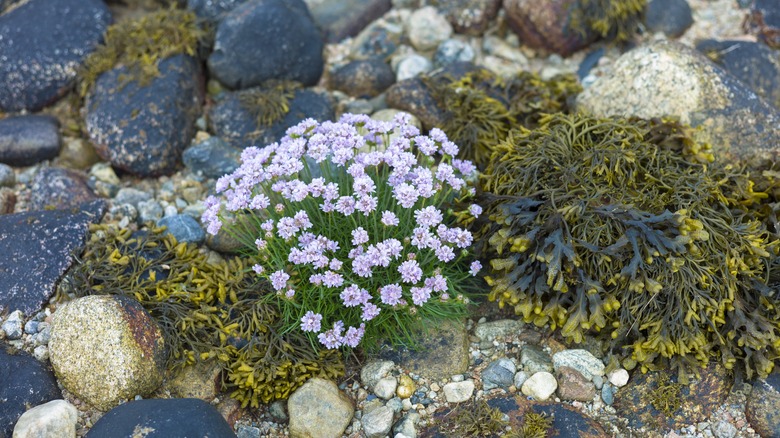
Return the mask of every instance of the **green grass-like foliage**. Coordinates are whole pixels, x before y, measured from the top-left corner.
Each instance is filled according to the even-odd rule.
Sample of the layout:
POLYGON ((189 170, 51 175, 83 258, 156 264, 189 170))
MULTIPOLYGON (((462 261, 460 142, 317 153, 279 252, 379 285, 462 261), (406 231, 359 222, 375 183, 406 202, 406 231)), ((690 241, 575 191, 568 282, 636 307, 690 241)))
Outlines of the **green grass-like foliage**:
POLYGON ((125 66, 129 70, 123 80, 127 82, 136 81, 143 86, 148 85, 153 78, 159 76, 158 63, 165 58, 180 54, 195 55, 199 38, 203 35, 196 23, 197 19, 193 12, 173 8, 156 11, 133 20, 122 21, 109 27, 104 37, 104 43, 87 57, 79 73, 79 82, 78 89, 80 96, 84 97, 101 74, 121 65, 125 66))
POLYGON ((645 370, 671 365, 683 372, 717 359, 729 369, 740 363, 749 374, 768 375, 780 350, 780 315, 776 296, 766 285, 768 267, 778 247, 750 207, 767 195, 753 192, 753 182, 735 167, 704 163, 712 159, 707 148, 685 138, 685 129, 671 123, 599 119, 586 116, 555 114, 541 119, 539 128, 513 130, 505 141, 497 146, 481 183, 491 202, 488 244, 493 255, 490 299, 511 307, 527 322, 559 328, 566 339, 579 343, 587 333, 608 335, 615 349, 624 348, 626 366, 637 363, 645 370))
POLYGON ((495 146, 504 140, 513 127, 521 126, 532 129, 544 113, 567 112, 570 108, 569 102, 582 90, 574 75, 561 75, 546 81, 532 72, 523 72, 511 79, 502 79, 485 70, 469 73, 458 81, 447 77, 430 78, 424 79, 439 108, 445 112, 445 123, 440 127, 461 149, 459 157, 473 161, 482 169, 486 165, 495 146))
POLYGON ((647 0, 579 0, 578 9, 572 16, 572 24, 573 28, 583 34, 589 34, 594 33, 602 38, 619 42, 628 41, 638 30, 644 18, 647 0))
POLYGON ((216 361, 223 370, 223 383, 233 389, 231 396, 246 406, 285 398, 311 377, 320 376, 333 379, 344 375, 344 366, 338 353, 333 351, 314 352, 305 336, 295 333, 280 334, 278 310, 258 299, 267 289, 252 275, 247 275, 247 268, 240 258, 213 262, 194 245, 176 242, 175 238, 159 229, 137 233, 101 225, 91 227, 91 233, 83 255, 61 283, 60 296, 100 294, 124 295, 138 300, 161 327, 169 351, 168 368, 175 372, 198 361, 216 361))

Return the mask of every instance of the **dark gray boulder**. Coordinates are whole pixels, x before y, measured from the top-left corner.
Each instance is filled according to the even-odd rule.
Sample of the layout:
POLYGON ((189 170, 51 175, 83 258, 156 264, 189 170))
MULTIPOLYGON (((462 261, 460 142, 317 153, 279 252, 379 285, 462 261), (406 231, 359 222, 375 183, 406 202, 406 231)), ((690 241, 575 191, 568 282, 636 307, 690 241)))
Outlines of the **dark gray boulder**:
POLYGON ((22 116, 10 117, 0 120, 0 162, 15 166, 28 166, 49 159, 53 159, 58 155, 61 145, 61 139, 59 131, 59 124, 56 118, 45 115, 24 115, 22 116))
POLYGON ((88 95, 86 106, 86 124, 89 135, 99 155, 118 169, 143 177, 156 176, 172 173, 180 162, 182 152, 190 143, 195 131, 195 122, 201 111, 201 102, 203 94, 201 70, 197 61, 187 55, 177 55, 160 61, 159 66, 160 76, 152 79, 148 85, 142 86, 136 81, 125 82, 123 75, 127 74, 126 68, 118 67, 101 75, 88 95))
POLYGON ((85 58, 95 49, 111 20, 111 15, 106 5, 100 0, 30 0, 0 15, 0 111, 38 110, 65 94, 74 82, 78 68, 85 58))
POLYGON ((231 89, 241 89, 259 85, 271 79, 284 79, 301 82, 305 85, 313 85, 317 83, 323 71, 323 39, 312 18, 305 3, 301 0, 252 0, 240 5, 227 14, 217 27, 213 51, 208 60, 208 65, 211 75, 231 89))

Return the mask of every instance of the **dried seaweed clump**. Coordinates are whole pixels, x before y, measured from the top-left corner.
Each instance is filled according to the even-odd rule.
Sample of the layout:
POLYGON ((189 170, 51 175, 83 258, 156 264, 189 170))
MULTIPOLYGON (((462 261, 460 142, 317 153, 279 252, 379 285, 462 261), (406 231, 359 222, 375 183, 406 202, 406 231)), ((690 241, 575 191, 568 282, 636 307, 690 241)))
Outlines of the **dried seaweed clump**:
POLYGON ((636 32, 643 21, 647 0, 579 0, 578 11, 573 15, 572 26, 583 35, 595 34, 604 39, 620 42, 628 41, 636 32))
POLYGON ((256 122, 258 126, 269 126, 281 119, 289 112, 290 106, 290 100, 294 98, 296 90, 301 89, 301 84, 293 81, 281 80, 270 80, 259 86, 246 89, 238 92, 238 98, 242 107, 248 111, 256 118, 256 122))
POLYGON ((527 322, 559 328, 566 338, 579 344, 586 332, 607 335, 616 351, 627 356, 623 366, 639 364, 643 370, 672 365, 682 374, 715 358, 731 370, 738 362, 751 374, 768 375, 780 350, 780 302, 766 284, 768 267, 779 249, 749 207, 762 197, 739 169, 699 161, 708 161, 706 147, 688 147, 688 153, 678 153, 687 142, 657 138, 663 126, 556 113, 541 120, 538 130, 515 130, 497 147, 481 182, 491 202, 488 246, 493 253, 490 299, 512 307, 527 322))
POLYGON ((462 405, 455 408, 454 416, 452 420, 452 424, 449 431, 450 436, 487 437, 496 436, 503 432, 509 423, 504 419, 504 415, 499 409, 489 406, 486 400, 482 399, 468 405, 462 405))
POLYGON ((510 130, 518 125, 529 128, 534 127, 543 114, 568 111, 573 97, 582 90, 574 75, 561 75, 546 81, 534 73, 524 72, 509 80, 504 80, 485 70, 480 70, 468 74, 459 80, 443 77, 424 79, 439 108, 445 112, 445 123, 440 127, 460 148, 460 157, 474 161, 480 168, 484 168, 495 146, 506 138, 510 130))
POLYGON ((104 43, 88 56, 80 72, 79 93, 83 98, 101 74, 121 65, 129 69, 123 80, 127 82, 136 81, 143 86, 148 85, 151 80, 159 75, 158 64, 163 59, 180 54, 195 55, 199 38, 203 35, 196 23, 197 19, 193 12, 176 9, 172 7, 145 15, 138 19, 123 21, 109 27, 104 37, 104 43))
POLYGON ((256 282, 241 259, 211 261, 206 253, 199 251, 196 246, 178 242, 169 234, 163 234, 161 229, 135 233, 102 225, 91 227, 91 234, 83 255, 61 284, 59 296, 101 294, 125 295, 138 300, 162 328, 169 351, 168 368, 175 371, 199 361, 215 360, 223 369, 223 383, 234 389, 231 396, 246 405, 255 406, 286 397, 311 377, 320 376, 333 379, 344 374, 344 366, 337 352, 329 351, 315 352, 306 338, 293 333, 281 334, 278 329, 279 315, 277 309, 260 301, 260 295, 267 293, 264 285, 256 282))

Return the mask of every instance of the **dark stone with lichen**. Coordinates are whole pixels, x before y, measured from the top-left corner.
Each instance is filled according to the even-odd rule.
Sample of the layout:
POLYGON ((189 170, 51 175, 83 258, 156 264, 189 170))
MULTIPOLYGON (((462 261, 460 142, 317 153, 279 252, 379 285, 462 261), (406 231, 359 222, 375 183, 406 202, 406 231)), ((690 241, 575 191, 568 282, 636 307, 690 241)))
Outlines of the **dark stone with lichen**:
POLYGON ((7 346, 0 343, 0 396, 2 403, 0 411, 0 437, 12 437, 14 426, 21 415, 30 408, 62 397, 54 375, 43 362, 37 360, 25 352, 12 353, 7 346))
POLYGON ((59 124, 56 118, 45 115, 25 115, 23 116, 10 117, 0 120, 0 162, 15 166, 28 166, 49 159, 53 159, 58 155, 61 145, 61 140, 59 130, 59 124))
POLYGON ((675 38, 681 36, 693 23, 692 11, 686 0, 650 0, 647 6, 645 17, 645 24, 648 30, 652 32, 662 32, 669 37, 675 38))
POLYGON ((289 111, 279 120, 268 126, 259 125, 256 116, 241 104, 238 92, 227 92, 222 94, 219 101, 209 111, 209 126, 212 131, 230 145, 242 149, 251 146, 263 146, 278 141, 284 136, 287 129, 307 118, 312 118, 320 121, 329 120, 334 117, 331 101, 325 96, 311 90, 296 90, 294 96, 289 102, 289 111))
POLYGON ((81 206, 79 210, 38 211, 0 216, 0 258, 0 312, 20 310, 29 315, 38 311, 45 302, 54 294, 57 283, 73 262, 73 253, 84 245, 89 224, 99 222, 105 210, 105 202, 95 201, 81 206))
POLYGON ((748 398, 745 409, 745 413, 748 421, 752 427, 760 436, 768 438, 776 438, 780 437, 780 374, 776 371, 764 379, 757 379, 753 384, 753 389, 748 398))
POLYGON ((434 3, 441 12, 447 19, 452 26, 455 32, 475 36, 481 36, 496 17, 501 6, 501 0, 439 0, 434 3))
POLYGON ((12 8, 0 16, 0 94, 0 111, 38 110, 55 101, 69 90, 75 79, 77 70, 88 54, 94 50, 111 20, 110 12, 101 0, 30 0, 12 8))
POLYGON ((57 168, 41 168, 34 178, 31 199, 31 208, 35 210, 54 209, 65 209, 76 208, 80 205, 98 199, 88 185, 86 175, 81 172, 69 169, 57 168))
POLYGON ((675 410, 667 417, 657 409, 650 401, 653 391, 657 390, 659 381, 662 373, 668 375, 672 383, 677 381, 676 371, 668 370, 651 371, 647 373, 634 372, 628 385, 620 389, 615 396, 614 406, 619 416, 627 418, 629 427, 638 428, 644 427, 650 430, 665 431, 682 428, 686 425, 704 421, 720 406, 729 394, 732 385, 733 379, 725 368, 716 364, 712 364, 705 368, 696 370, 700 372, 701 377, 681 387, 679 408, 675 410))
POLYGON ((355 97, 364 97, 368 98, 376 96, 384 91, 395 82, 395 75, 390 66, 383 60, 376 58, 365 60, 358 60, 350 62, 334 71, 330 78, 332 87, 349 95, 355 97))
POLYGON ((201 112, 200 103, 202 99, 202 78, 200 68, 196 60, 186 55, 178 55, 159 61, 160 76, 151 79, 148 85, 142 86, 136 81, 123 82, 127 72, 124 67, 118 67, 101 75, 87 97, 85 119, 88 132, 98 154, 117 168, 141 177, 157 176, 172 173, 180 163, 182 151, 188 146, 195 132, 195 121, 201 112))
POLYGON ((578 0, 504 0, 507 24, 517 34, 521 42, 535 49, 541 49, 557 53, 563 56, 567 56, 585 47, 595 40, 595 35, 583 35, 574 30, 571 21, 577 9, 578 0))
POLYGON ((311 15, 324 34, 327 42, 332 43, 338 42, 345 38, 357 35, 363 28, 389 11, 392 5, 391 0, 325 0, 311 3, 311 15))
POLYGON ((201 436, 213 438, 235 438, 236 435, 217 409, 205 402, 197 399, 150 399, 132 401, 121 405, 109 411, 99 419, 85 436, 89 438, 106 438, 120 436, 135 436, 138 430, 147 431, 149 438, 158 437, 170 437, 201 436))
POLYGON ((187 0, 187 8, 194 12, 199 18, 210 25, 218 24, 224 17, 229 12, 239 5, 246 2, 248 0, 187 0))
POLYGON ((211 75, 231 89, 241 89, 256 86, 272 79, 283 79, 300 82, 305 85, 313 85, 317 83, 323 71, 323 40, 313 21, 306 5, 302 0, 253 0, 240 5, 227 14, 217 27, 213 51, 208 59, 208 65, 211 75))
POLYGON ((710 39, 698 42, 695 48, 700 52, 748 86, 759 96, 780 109, 780 52, 772 49, 763 44, 749 41, 729 40, 719 41, 710 39))

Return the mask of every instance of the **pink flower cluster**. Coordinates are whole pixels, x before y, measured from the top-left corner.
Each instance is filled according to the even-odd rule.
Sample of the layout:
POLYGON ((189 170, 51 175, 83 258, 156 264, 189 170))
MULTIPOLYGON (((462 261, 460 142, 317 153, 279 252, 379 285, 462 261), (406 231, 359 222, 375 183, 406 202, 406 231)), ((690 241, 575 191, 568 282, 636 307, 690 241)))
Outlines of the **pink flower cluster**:
MULTIPOLYGON (((327 306, 298 315, 301 330, 317 334, 317 339, 327 348, 356 347, 366 333, 367 325, 383 311, 394 311, 408 305, 422 306, 435 297, 447 301, 451 287, 439 266, 451 263, 472 244, 472 234, 465 229, 448 226, 444 214, 437 206, 446 196, 462 192, 476 169, 471 162, 453 158, 458 149, 442 131, 434 128, 425 137, 405 117, 399 116, 392 122, 379 122, 362 115, 346 114, 339 121, 318 123, 309 119, 289 129, 281 141, 262 148, 252 147, 243 150, 241 166, 234 172, 219 179, 216 186, 217 195, 207 198, 202 219, 209 233, 215 234, 235 215, 249 212, 264 219, 259 221, 263 236, 249 239, 262 261, 252 268, 257 274, 269 280, 273 289, 288 300, 299 300, 304 292, 329 297, 344 309, 336 314, 343 315, 351 309, 359 312, 359 319, 353 319, 355 326, 346 326, 344 321, 323 313, 327 306), (331 329, 323 331, 323 323, 333 318, 331 329)), ((475 216, 482 213, 478 206, 471 206, 470 213, 475 216)), ((472 264, 472 276, 482 267, 472 264)))

